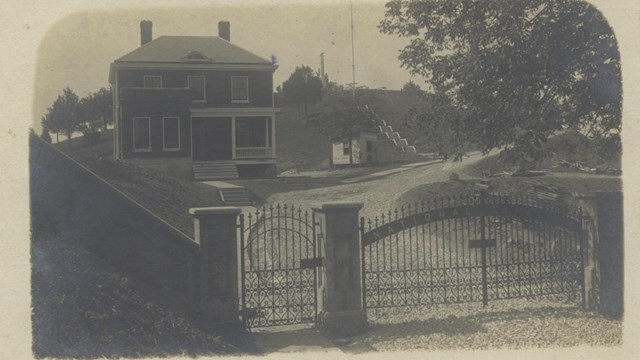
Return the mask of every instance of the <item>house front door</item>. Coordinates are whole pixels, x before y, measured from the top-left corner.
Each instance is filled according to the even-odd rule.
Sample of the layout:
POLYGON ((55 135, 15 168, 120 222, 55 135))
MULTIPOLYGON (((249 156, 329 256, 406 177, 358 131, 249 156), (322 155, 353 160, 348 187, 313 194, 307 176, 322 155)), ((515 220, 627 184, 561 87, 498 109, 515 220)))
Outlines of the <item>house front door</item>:
POLYGON ((211 161, 228 160, 232 159, 232 121, 231 117, 194 117, 192 120, 192 132, 193 150, 192 157, 194 161, 211 161))

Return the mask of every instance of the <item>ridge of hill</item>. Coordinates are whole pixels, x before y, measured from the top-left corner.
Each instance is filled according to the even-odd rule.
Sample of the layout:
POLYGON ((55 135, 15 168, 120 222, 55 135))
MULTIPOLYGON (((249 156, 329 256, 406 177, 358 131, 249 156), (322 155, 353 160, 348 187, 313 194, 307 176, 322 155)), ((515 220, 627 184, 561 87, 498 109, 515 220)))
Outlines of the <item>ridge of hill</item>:
MULTIPOLYGON (((277 163, 279 172, 295 169, 299 171, 312 170, 329 166, 329 160, 331 156, 331 142, 329 138, 321 134, 318 129, 306 122, 303 111, 299 116, 296 105, 283 105, 276 117, 276 151, 278 158, 277 163)), ((418 95, 419 94, 396 90, 367 89, 362 91, 376 95, 380 102, 374 105, 381 119, 385 120, 386 124, 393 127, 394 131, 399 132, 402 137, 407 139, 410 145, 419 138, 419 134, 404 124, 404 119, 410 108, 418 105, 425 100, 418 95)), ((308 114, 318 111, 319 107, 315 105, 308 105, 308 114)))

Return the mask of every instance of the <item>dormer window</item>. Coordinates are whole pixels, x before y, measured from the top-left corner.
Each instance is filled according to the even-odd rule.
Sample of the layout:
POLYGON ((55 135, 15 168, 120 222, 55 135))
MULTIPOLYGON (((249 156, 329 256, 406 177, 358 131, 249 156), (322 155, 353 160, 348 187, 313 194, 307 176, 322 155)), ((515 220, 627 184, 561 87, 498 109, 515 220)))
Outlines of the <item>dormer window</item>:
POLYGON ((192 51, 184 57, 182 59, 190 62, 212 62, 212 59, 205 56, 201 53, 197 51, 192 51))
POLYGON ((248 76, 231 76, 231 98, 232 102, 249 102, 248 89, 248 76))
POLYGON ((191 98, 193 102, 206 102, 206 85, 205 76, 188 76, 188 86, 191 91, 191 98))
POLYGON ((162 77, 158 75, 146 75, 144 76, 143 87, 146 88, 161 88, 162 86, 162 77))

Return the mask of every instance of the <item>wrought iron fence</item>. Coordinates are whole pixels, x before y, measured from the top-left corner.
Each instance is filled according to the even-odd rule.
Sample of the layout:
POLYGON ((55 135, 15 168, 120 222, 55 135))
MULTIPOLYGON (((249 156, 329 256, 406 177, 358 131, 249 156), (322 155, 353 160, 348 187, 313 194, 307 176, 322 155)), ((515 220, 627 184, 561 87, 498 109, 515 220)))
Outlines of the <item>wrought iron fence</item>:
POLYGON ((369 220, 361 218, 363 290, 364 303, 367 308, 377 308, 481 301, 485 304, 490 300, 557 295, 574 299, 581 296, 584 302, 583 265, 583 235, 581 213, 559 204, 538 200, 532 197, 501 194, 474 193, 455 197, 446 197, 408 205, 369 220))
POLYGON ((314 214, 297 207, 277 204, 262 207, 247 215, 240 215, 241 246, 242 250, 241 257, 242 315, 247 328, 294 324, 315 323, 317 318, 317 275, 315 270, 301 267, 301 260, 316 257, 315 224, 314 214))

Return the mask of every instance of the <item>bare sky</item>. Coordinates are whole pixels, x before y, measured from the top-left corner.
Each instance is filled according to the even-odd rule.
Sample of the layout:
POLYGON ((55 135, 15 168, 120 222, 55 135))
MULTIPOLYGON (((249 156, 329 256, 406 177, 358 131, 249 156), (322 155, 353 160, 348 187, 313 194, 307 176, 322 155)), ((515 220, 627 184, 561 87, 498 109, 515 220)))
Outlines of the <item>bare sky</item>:
MULTIPOLYGON (((274 76, 274 86, 280 85, 299 65, 307 65, 316 70, 320 67, 320 53, 325 52, 325 69, 330 79, 342 84, 352 83, 351 60, 350 13, 349 2, 328 5, 315 3, 304 5, 267 4, 247 6, 225 6, 134 8, 124 10, 81 12, 62 19, 47 32, 41 43, 36 70, 34 113, 36 123, 64 87, 69 86, 81 97, 108 84, 107 78, 110 62, 140 46, 139 22, 144 19, 153 21, 153 38, 165 35, 217 36, 217 24, 221 19, 230 21, 232 42, 267 59, 275 54, 279 67, 274 76)), ((407 70, 401 68, 397 58, 399 50, 407 44, 408 40, 380 33, 376 26, 384 16, 384 2, 354 3, 354 28, 356 71, 356 83, 375 88, 398 89, 411 78, 407 70)))

